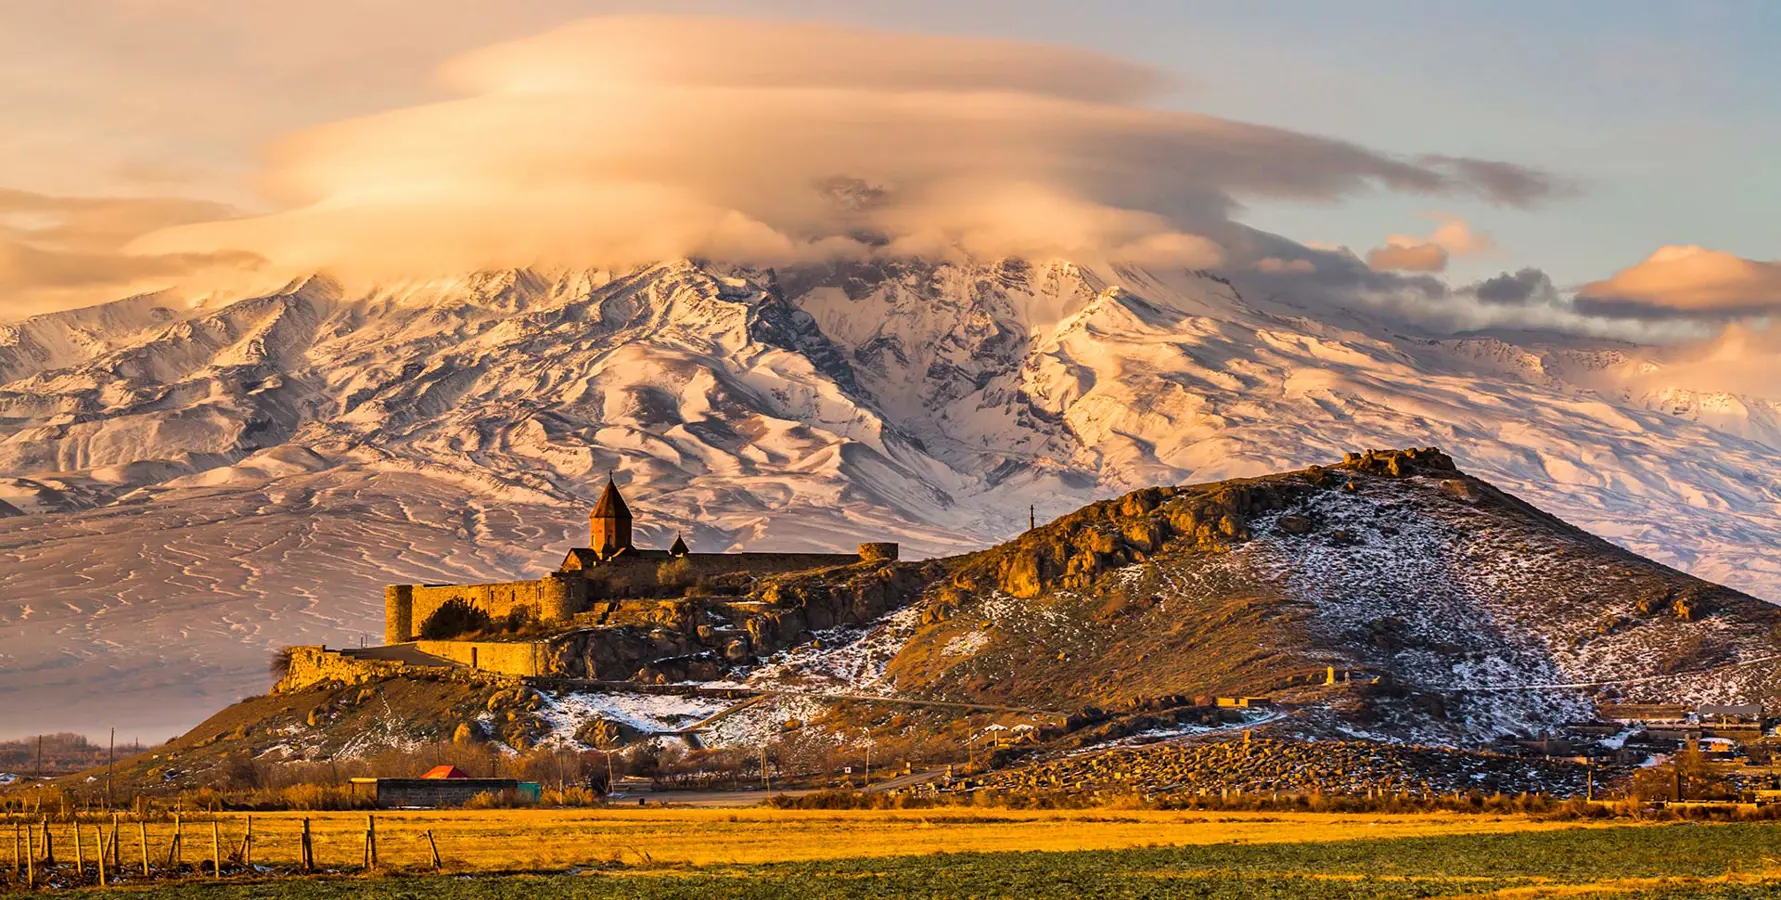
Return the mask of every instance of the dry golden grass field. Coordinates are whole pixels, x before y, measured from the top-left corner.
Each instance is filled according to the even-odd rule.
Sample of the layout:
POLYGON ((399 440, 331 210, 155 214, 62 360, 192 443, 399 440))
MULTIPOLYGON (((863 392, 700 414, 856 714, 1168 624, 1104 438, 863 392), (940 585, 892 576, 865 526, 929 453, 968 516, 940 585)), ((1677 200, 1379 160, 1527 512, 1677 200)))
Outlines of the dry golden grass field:
MULTIPOLYGON (((1495 833, 1577 827, 1575 823, 1537 822, 1525 818, 1450 814, 1215 813, 1095 810, 1037 811, 950 809, 887 811, 840 811, 623 808, 610 810, 511 810, 380 812, 374 815, 380 864, 389 869, 430 868, 432 858, 423 832, 431 830, 447 869, 476 871, 551 870, 605 863, 673 865, 744 864, 938 853, 1092 850, 1237 842, 1263 843, 1495 833)), ((302 819, 310 818, 318 866, 328 868, 357 867, 362 861, 366 813, 263 813, 253 815, 254 863, 296 863, 302 819)), ((210 815, 183 824, 186 862, 210 859, 210 815)), ((215 815, 226 857, 247 830, 246 814, 215 815)), ((173 825, 157 823, 148 826, 149 848, 165 853, 173 825)), ((125 827, 122 839, 126 862, 138 848, 134 830, 125 827)))
MULTIPOLYGON (((123 823, 109 880, 154 897, 389 897, 393 898, 622 897, 981 897, 1181 896, 1290 898, 1627 896, 1744 898, 1781 896, 1781 825, 1546 821, 1516 815, 1184 812, 1110 810, 1026 811, 971 809, 820 811, 815 810, 628 808, 599 810, 499 810, 378 813, 376 819, 379 868, 364 873, 365 813, 254 813, 252 869, 234 858, 249 824, 246 814, 194 815, 182 820, 182 868, 165 867, 172 823, 123 823), (319 873, 302 877, 298 837, 308 816, 319 873), (211 877, 212 827, 224 859, 222 880, 211 877), (140 878, 143 832, 157 876, 140 878), (444 876, 434 876, 428 831, 442 855, 444 876)), ((74 845, 69 825, 50 825, 60 866, 48 879, 58 889, 92 886, 97 823, 83 824, 84 874, 71 876, 74 845)))
MULTIPOLYGON (((125 874, 140 874, 145 853, 156 870, 168 862, 176 826, 180 836, 179 861, 210 873, 214 846, 220 850, 226 869, 234 867, 251 824, 250 862, 260 866, 297 867, 303 821, 308 820, 317 870, 355 870, 364 865, 367 824, 374 824, 378 866, 387 872, 432 870, 435 845, 445 870, 460 872, 559 871, 575 867, 611 865, 676 866, 734 865, 932 854, 1096 850, 1233 843, 1271 843, 1520 832, 1579 827, 1574 823, 1542 822, 1522 817, 1433 813, 1392 815, 1315 813, 1181 812, 1106 810, 1029 811, 958 808, 900 810, 654 809, 507 809, 446 811, 195 813, 174 822, 122 823, 115 855, 125 874)), ((57 857, 65 862, 74 858, 76 841, 71 824, 48 824, 57 857)), ((90 864, 101 833, 110 834, 109 820, 83 822, 79 844, 90 864)))

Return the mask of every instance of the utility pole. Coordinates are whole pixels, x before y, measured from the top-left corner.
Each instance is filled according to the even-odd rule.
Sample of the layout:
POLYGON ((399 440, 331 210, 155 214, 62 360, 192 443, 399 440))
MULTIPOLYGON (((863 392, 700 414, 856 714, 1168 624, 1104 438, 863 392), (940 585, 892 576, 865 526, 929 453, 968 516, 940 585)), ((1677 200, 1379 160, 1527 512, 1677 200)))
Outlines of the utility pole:
POLYGON ((113 776, 115 757, 115 727, 111 727, 108 748, 108 758, 106 788, 106 795, 107 811, 113 810, 113 776))
POLYGON ((37 742, 36 767, 38 780, 42 780, 44 772, 43 769, 43 735, 37 735, 37 742))

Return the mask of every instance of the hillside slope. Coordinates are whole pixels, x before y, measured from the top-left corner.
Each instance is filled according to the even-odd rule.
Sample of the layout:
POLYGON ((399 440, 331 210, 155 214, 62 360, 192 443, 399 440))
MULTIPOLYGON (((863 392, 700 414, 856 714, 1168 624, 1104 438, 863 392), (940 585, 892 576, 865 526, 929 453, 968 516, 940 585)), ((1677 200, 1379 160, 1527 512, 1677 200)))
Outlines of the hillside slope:
MULTIPOLYGON (((1352 454, 1339 466, 1190 487, 1146 489, 1087 507, 990 550, 942 561, 948 575, 924 592, 919 628, 904 623, 896 651, 873 681, 901 695, 1055 709, 1126 706, 1141 697, 1313 693, 1332 667, 1354 682, 1379 680, 1341 715, 1344 730, 1404 741, 1476 743, 1593 719, 1596 700, 1680 703, 1761 701, 1781 694, 1781 609, 1747 595, 1685 575, 1590 535, 1456 468, 1435 449, 1352 454)), ((775 669, 774 678, 799 681, 796 665, 775 669)), ((822 672, 819 653, 802 670, 822 672)))

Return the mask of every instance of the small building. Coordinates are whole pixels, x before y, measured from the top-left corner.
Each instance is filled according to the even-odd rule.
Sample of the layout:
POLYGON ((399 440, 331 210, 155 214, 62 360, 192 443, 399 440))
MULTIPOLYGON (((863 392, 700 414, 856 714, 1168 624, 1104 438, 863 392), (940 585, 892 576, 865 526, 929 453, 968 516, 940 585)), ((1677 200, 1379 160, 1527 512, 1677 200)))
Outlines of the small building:
POLYGON ((1260 697, 1247 696, 1243 697, 1216 697, 1216 706, 1226 708, 1268 708, 1273 704, 1268 698, 1260 697))
POLYGON ((480 795, 490 795, 503 802, 535 802, 540 796, 539 785, 514 779, 472 777, 452 765, 440 765, 418 778, 355 777, 351 779, 355 792, 364 791, 371 795, 378 808, 444 808, 464 806, 480 795))

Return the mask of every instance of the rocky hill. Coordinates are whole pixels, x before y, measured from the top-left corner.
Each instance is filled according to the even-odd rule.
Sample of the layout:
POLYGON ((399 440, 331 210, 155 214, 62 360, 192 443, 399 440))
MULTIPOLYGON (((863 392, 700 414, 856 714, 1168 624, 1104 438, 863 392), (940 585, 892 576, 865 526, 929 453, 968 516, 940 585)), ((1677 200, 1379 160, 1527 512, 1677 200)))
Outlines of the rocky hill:
MULTIPOLYGON (((1023 745, 1058 752, 1229 737, 1232 729, 1261 730, 1272 743, 1255 757, 1256 778, 1287 784, 1297 741, 1316 737, 1330 752, 1372 761, 1350 773, 1364 789, 1398 789, 1406 779, 1452 791, 1482 772, 1506 790, 1567 789, 1584 776, 1568 767, 1524 772, 1502 759, 1419 749, 1433 744, 1461 751, 1545 735, 1597 719, 1597 703, 1763 702, 1781 696, 1781 608, 1631 554, 1462 471, 1438 448, 1364 452, 1292 473, 1137 491, 1086 506, 985 551, 921 561, 881 562, 712 584, 650 621, 570 632, 574 665, 600 665, 601 686, 562 678, 527 682, 459 669, 378 672, 296 685, 231 707, 127 771, 139 782, 205 783, 249 760, 361 758, 446 740, 504 749, 664 745, 749 751, 768 743, 841 752, 867 735, 927 759, 949 759, 996 729, 1026 729, 1023 745), (1219 708, 1216 698, 1255 698, 1248 708, 1219 708)), ((1068 761, 984 781, 985 785, 1097 783, 1114 763, 1068 761)), ((1225 748, 1137 755, 1164 782, 1225 748)))
POLYGON ((529 578, 555 564, 575 539, 604 472, 613 469, 640 511, 643 543, 664 545, 681 530, 695 549, 837 550, 874 537, 901 541, 907 556, 946 556, 1018 535, 1033 504, 1044 519, 1142 487, 1261 475, 1361 446, 1443 444, 1472 472, 1641 554, 1770 599, 1781 598, 1781 566, 1770 551, 1781 531, 1781 442, 1773 396, 1710 396, 1664 387, 1665 349, 1578 341, 1408 335, 1349 311, 1295 307, 1289 298, 1243 296, 1213 273, 1085 267, 1058 260, 908 260, 768 272, 679 259, 630 271, 501 271, 352 291, 317 276, 265 295, 190 303, 166 293, 0 326, 0 739, 38 731, 119 729, 146 739, 185 728, 222 703, 260 689, 265 655, 282 643, 352 644, 381 630, 381 584, 529 578))
POLYGON ((1226 695, 1320 697, 1330 672, 1365 687, 1333 703, 1335 728, 1350 734, 1413 742, 1473 744, 1593 719, 1597 700, 1664 703, 1757 702, 1781 693, 1781 608, 1684 574, 1605 542, 1457 469, 1447 454, 1431 449, 1354 453, 1338 464, 1287 474, 1175 488, 1149 488, 1088 506, 993 549, 940 561, 943 572, 921 595, 919 626, 901 625, 900 646, 870 679, 905 695, 1055 709, 1126 706, 1143 697, 1226 695))

